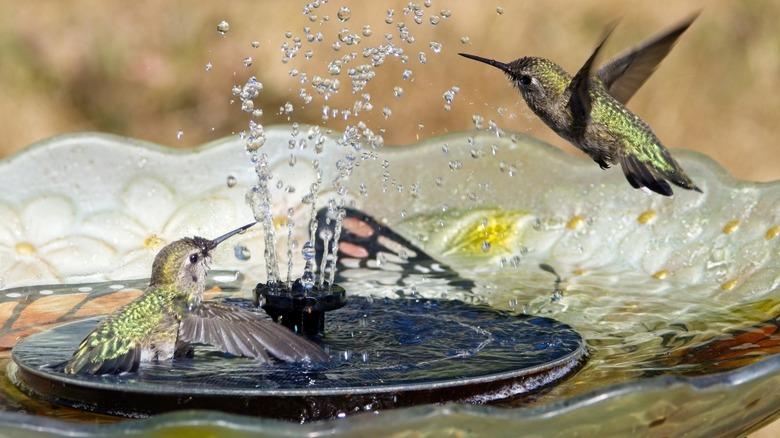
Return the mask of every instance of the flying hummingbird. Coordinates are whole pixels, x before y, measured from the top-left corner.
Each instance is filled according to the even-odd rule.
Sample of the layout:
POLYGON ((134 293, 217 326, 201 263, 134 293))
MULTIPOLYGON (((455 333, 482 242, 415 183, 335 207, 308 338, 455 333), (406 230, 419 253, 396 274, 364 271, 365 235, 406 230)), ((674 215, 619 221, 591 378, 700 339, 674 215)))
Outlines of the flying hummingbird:
POLYGON ((163 361, 192 353, 191 344, 207 344, 234 355, 255 358, 267 363, 272 356, 283 361, 325 361, 329 358, 321 348, 312 342, 295 334, 285 327, 255 313, 235 307, 216 303, 203 302, 206 275, 209 268, 210 252, 226 239, 251 227, 253 222, 212 240, 196 237, 178 240, 162 248, 154 260, 150 283, 142 295, 102 321, 81 343, 72 357, 65 365, 64 371, 69 374, 116 374, 136 371, 142 362, 163 361))
POLYGON ((701 191, 692 181, 644 121, 626 108, 625 104, 649 77, 661 61, 669 52, 678 38, 695 20, 695 16, 612 60, 596 72, 592 73, 592 65, 612 29, 606 35, 574 77, 552 61, 539 57, 523 57, 509 63, 505 63, 465 53, 459 55, 485 63, 502 70, 519 90, 531 110, 559 135, 586 153, 604 170, 619 162, 627 181, 635 188, 645 187, 662 195, 669 196, 674 193, 668 182, 689 190, 701 191))

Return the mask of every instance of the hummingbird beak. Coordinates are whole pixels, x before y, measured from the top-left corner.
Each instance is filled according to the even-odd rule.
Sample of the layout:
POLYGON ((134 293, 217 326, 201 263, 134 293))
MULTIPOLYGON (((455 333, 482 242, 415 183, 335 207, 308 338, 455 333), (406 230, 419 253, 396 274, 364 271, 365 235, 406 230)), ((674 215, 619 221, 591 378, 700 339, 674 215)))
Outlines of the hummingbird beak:
POLYGON ((499 69, 507 73, 511 73, 508 64, 491 59, 486 58, 474 55, 463 53, 459 53, 460 56, 481 62, 490 65, 499 69))
POLYGON ((207 251, 213 250, 215 248, 221 243, 231 237, 235 235, 243 232, 257 223, 258 222, 253 222, 236 229, 229 232, 212 240, 208 241, 207 251))

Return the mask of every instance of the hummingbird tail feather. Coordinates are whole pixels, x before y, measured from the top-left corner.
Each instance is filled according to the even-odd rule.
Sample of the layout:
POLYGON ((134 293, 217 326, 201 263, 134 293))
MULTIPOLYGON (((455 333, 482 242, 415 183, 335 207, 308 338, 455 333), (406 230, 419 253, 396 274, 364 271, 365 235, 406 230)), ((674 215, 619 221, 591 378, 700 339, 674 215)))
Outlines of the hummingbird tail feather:
POLYGON ((665 180, 664 176, 660 175, 658 171, 630 154, 621 154, 620 159, 622 169, 625 176, 632 187, 637 188, 646 187, 656 193, 666 196, 671 196, 673 192, 670 186, 665 180))
POLYGON ((675 170, 667 175, 667 178, 674 184, 685 189, 703 193, 701 189, 692 181, 677 162, 673 161, 674 167, 675 165, 675 170))
POLYGON ((685 173, 681 166, 672 158, 670 154, 664 153, 668 163, 672 165, 672 171, 664 171, 648 163, 643 162, 631 154, 621 154, 620 159, 621 166, 625 176, 632 187, 637 188, 646 187, 654 192, 666 196, 671 196, 673 191, 668 181, 682 188, 695 191, 702 193, 702 191, 685 173))

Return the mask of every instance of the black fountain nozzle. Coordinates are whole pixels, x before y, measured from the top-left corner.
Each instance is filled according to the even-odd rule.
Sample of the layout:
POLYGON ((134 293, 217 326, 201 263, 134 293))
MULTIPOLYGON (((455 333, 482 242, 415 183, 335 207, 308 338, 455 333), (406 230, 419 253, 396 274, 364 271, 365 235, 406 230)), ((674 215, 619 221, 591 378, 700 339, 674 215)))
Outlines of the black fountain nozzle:
POLYGON ((325 329, 325 312, 342 308, 346 303, 346 294, 344 289, 336 284, 331 285, 325 281, 322 287, 315 286, 307 291, 298 278, 289 288, 285 283, 278 282, 268 283, 258 283, 254 291, 254 298, 256 307, 262 301, 262 308, 275 322, 279 322, 296 333, 312 337, 323 334, 325 329))

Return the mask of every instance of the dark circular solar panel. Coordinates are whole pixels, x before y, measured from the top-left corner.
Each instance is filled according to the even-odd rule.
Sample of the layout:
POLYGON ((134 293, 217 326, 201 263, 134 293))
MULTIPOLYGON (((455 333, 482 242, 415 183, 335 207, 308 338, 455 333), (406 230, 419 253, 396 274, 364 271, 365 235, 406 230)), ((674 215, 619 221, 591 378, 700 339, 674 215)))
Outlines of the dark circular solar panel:
MULTIPOLYGON (((509 314, 486 307, 445 300, 368 299, 352 297, 345 308, 327 314, 327 333, 318 341, 328 352, 332 360, 324 364, 259 364, 250 359, 228 356, 205 346, 198 347, 194 358, 142 365, 138 373, 115 376, 72 376, 63 374, 57 365, 69 359, 78 344, 100 319, 94 318, 64 325, 29 337, 18 343, 13 351, 17 383, 25 389, 60 403, 92 410, 130 416, 140 416, 172 410, 201 408, 255 415, 302 420, 330 417, 353 412, 432 402, 459 401, 481 402, 503 399, 525 393, 555 381, 576 368, 587 352, 581 337, 567 325, 548 318, 509 314)), ((229 300, 232 305, 249 306, 248 300, 229 300)))

